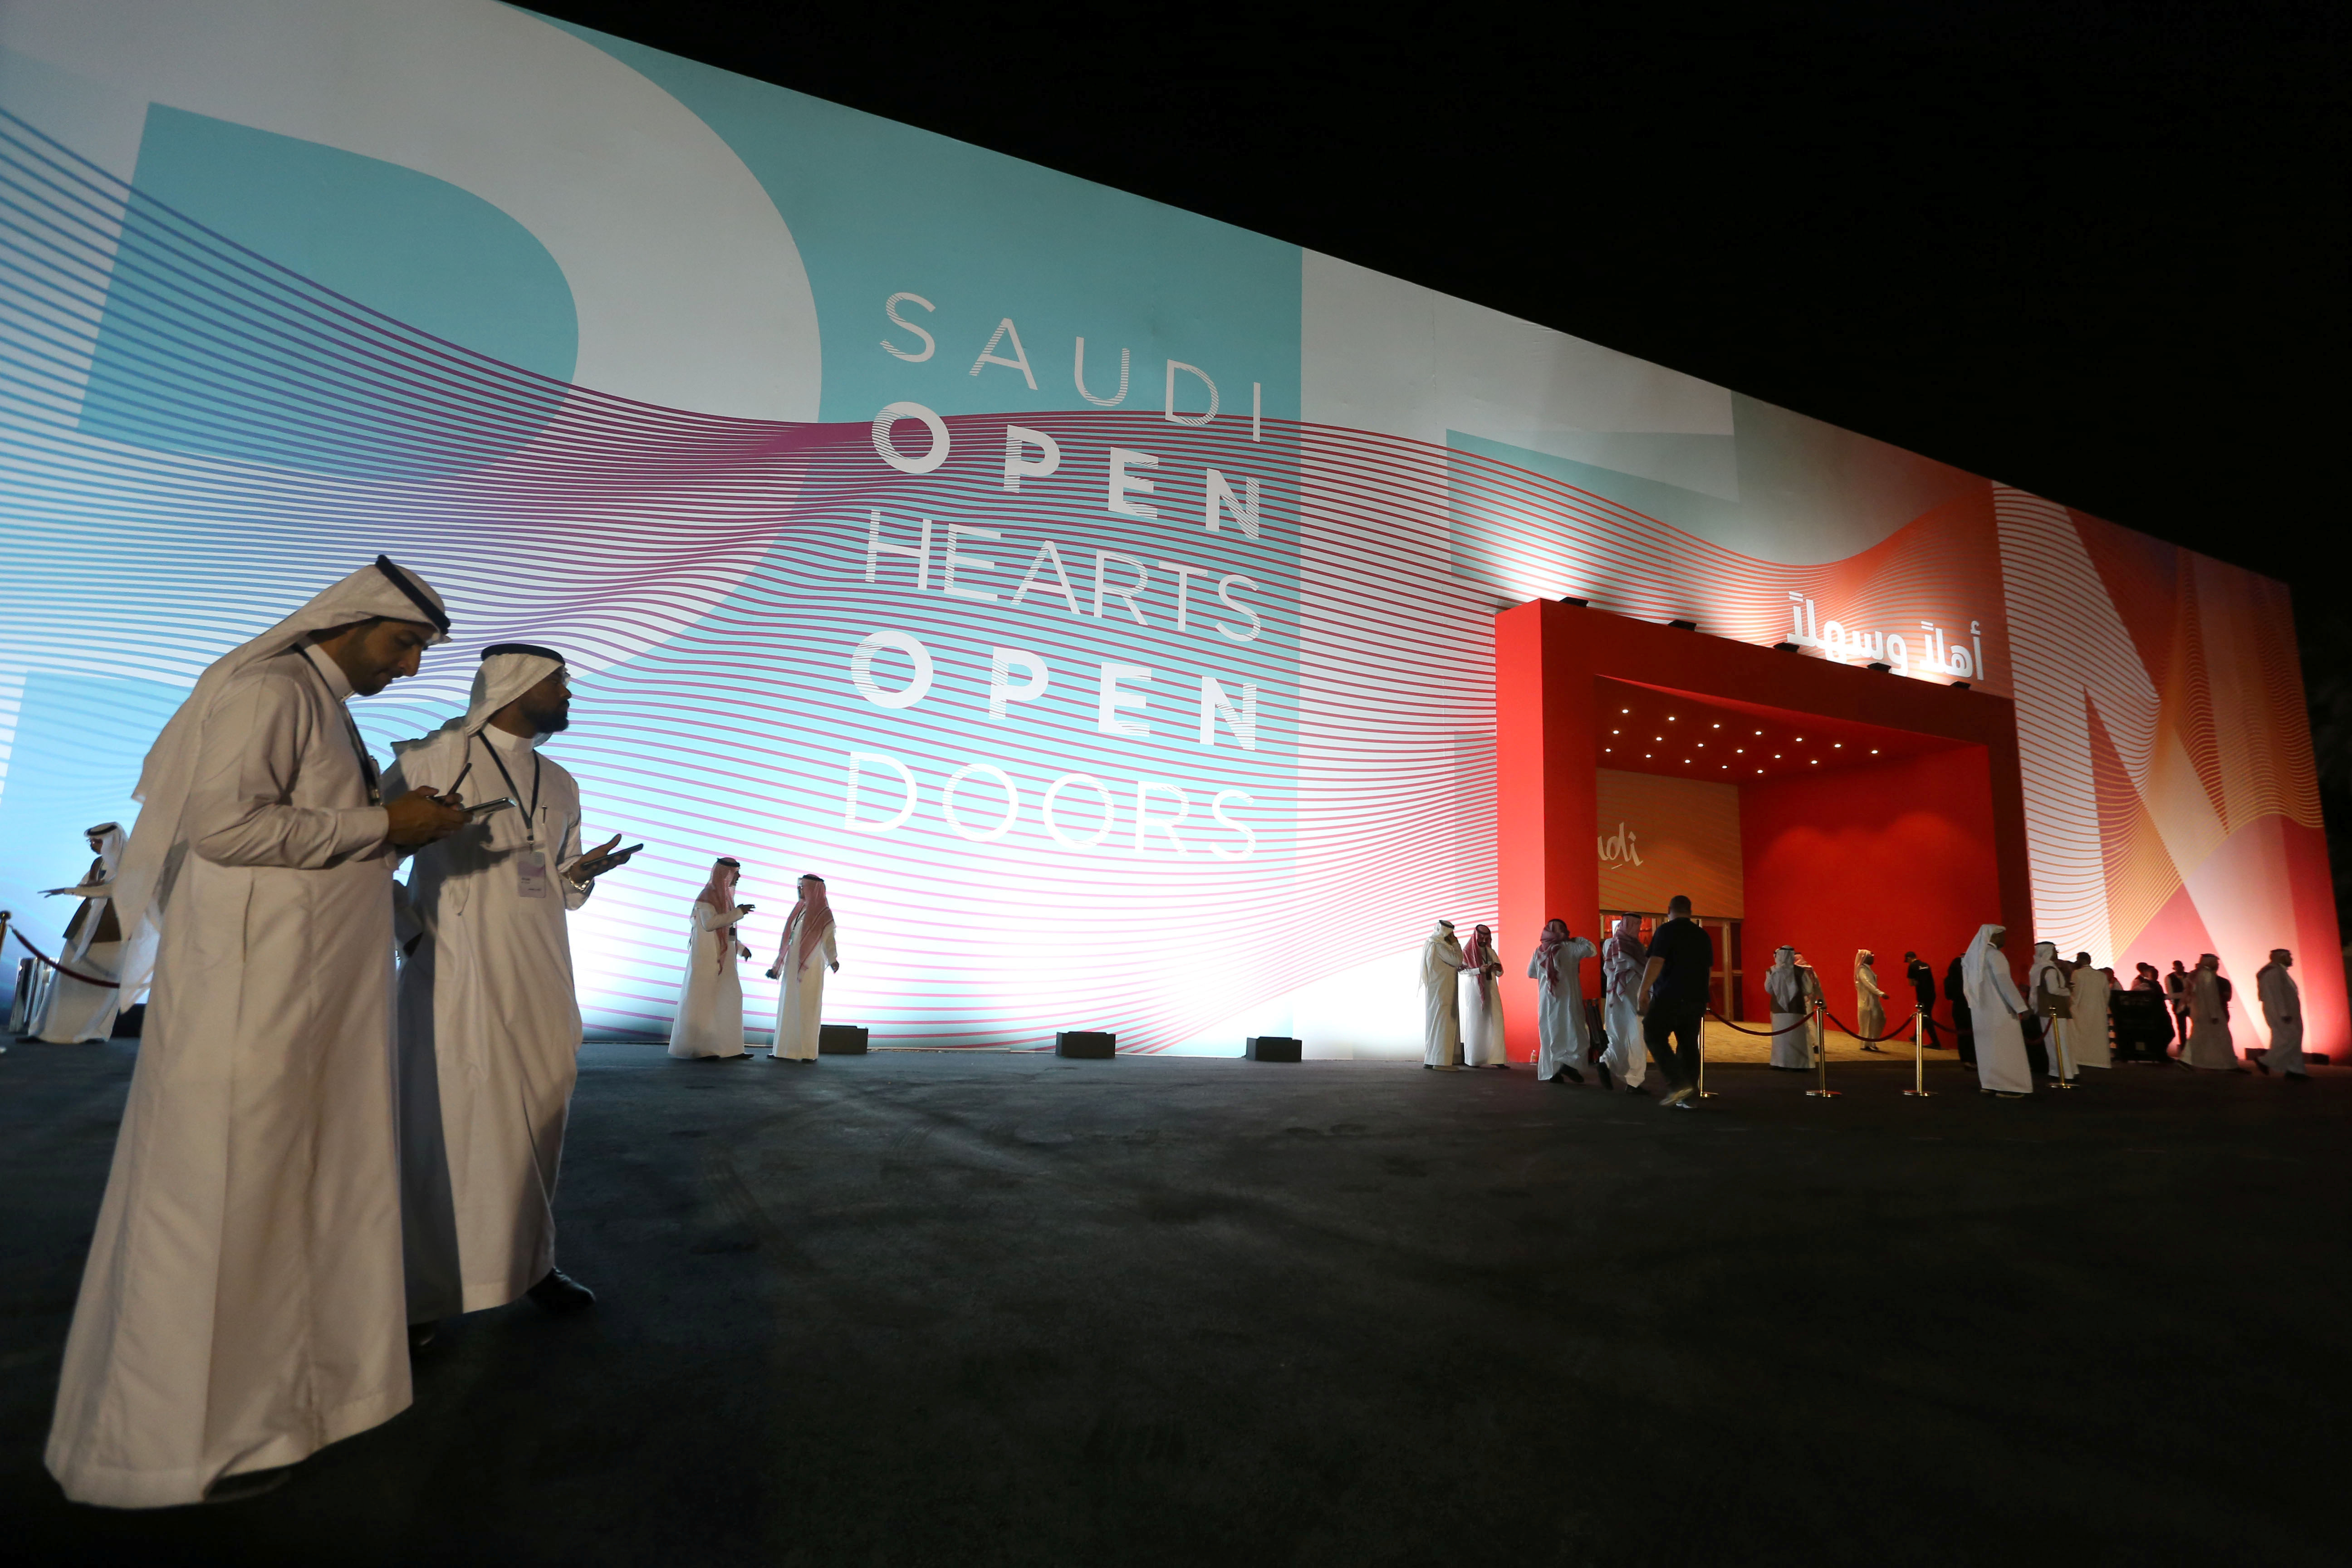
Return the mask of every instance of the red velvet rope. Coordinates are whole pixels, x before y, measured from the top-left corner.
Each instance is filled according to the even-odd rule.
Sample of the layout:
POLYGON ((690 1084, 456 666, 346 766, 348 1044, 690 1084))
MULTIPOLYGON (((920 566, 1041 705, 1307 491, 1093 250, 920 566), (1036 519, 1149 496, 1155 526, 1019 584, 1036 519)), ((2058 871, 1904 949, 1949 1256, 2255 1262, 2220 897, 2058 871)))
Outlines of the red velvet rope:
POLYGON ((1754 1037, 1771 1037, 1796 1031, 1806 1026, 1806 1020, 1801 1018, 1798 1023, 1777 1030, 1761 1030, 1747 1028, 1725 1017, 1711 1007, 1706 1009, 1707 1014, 1738 1033, 1754 1037))
MULTIPOLYGON (((1806 1027, 1809 1021, 1801 1017, 1797 1023, 1778 1030, 1762 1030, 1747 1028, 1723 1016, 1720 1013, 1710 1007, 1706 1011, 1708 1015, 1740 1034, 1762 1037, 1773 1037, 1806 1027)), ((1916 1017, 1888 1033, 1872 1037, 1864 1037, 1845 1025, 1834 1016, 1823 1009, 1823 1017, 1864 1044, 1874 1044, 1900 1037, 1916 1022, 1916 1017)))
POLYGON ((1824 1009, 1824 1014, 1831 1021, 1863 1043, 1873 1044, 1899 1037, 1910 1027, 1916 1023, 1916 1015, 1907 1023, 1888 1033, 1874 1037, 1862 1037, 1859 1032, 1849 1027, 1824 1009))
POLYGON ((36 958, 57 972, 83 983, 107 988, 120 989, 120 982, 85 974, 71 969, 42 953, 25 938, 20 931, 12 930, 10 933, 36 958))

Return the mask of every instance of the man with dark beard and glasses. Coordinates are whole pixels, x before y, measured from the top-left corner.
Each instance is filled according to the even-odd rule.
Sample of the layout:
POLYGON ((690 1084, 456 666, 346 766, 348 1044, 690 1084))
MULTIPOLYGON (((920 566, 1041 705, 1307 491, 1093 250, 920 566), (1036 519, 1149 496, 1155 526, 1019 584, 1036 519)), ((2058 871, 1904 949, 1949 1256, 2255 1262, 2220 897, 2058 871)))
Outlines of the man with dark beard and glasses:
POLYGON ((511 642, 485 649, 466 714, 420 740, 397 745, 389 782, 482 803, 512 801, 415 856, 399 917, 404 958, 398 996, 404 1234, 411 1346, 422 1346, 438 1319, 504 1305, 526 1294, 551 1312, 589 1307, 593 1294, 555 1268, 552 1203, 582 1032, 568 942, 567 914, 589 898, 593 878, 625 860, 617 837, 583 853, 579 786, 565 768, 539 753, 541 742, 568 727, 570 690, 562 656, 548 648, 511 642))

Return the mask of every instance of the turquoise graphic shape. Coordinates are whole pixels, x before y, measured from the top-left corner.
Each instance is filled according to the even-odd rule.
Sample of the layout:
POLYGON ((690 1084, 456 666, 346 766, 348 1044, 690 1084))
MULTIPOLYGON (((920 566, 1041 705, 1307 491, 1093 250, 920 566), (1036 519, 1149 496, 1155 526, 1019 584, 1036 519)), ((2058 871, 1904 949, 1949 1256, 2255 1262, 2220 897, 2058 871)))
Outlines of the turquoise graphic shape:
MULTIPOLYGON (((1089 408, 1075 386, 1076 339, 1086 339, 1086 389, 1098 398, 1117 395, 1121 349, 1129 351, 1129 389, 1119 413, 1163 414, 1170 359, 1201 369, 1218 387, 1218 431, 1247 427, 1255 383, 1265 419, 1296 419, 1299 405, 1302 254, 1297 246, 966 143, 549 18, 654 81, 710 126, 761 183, 793 235, 816 302, 824 355, 821 418, 865 422, 892 401, 915 400, 944 415, 1089 408), (885 315, 885 301, 901 291, 922 297, 933 309, 901 300, 898 313, 930 336, 935 348, 917 363, 887 353, 884 341, 920 354, 922 339, 885 315), (990 343, 1008 318, 1021 342, 1017 354, 1010 334, 990 343), (1030 374, 994 361, 1025 358, 1030 374)), ((1196 417, 1208 406, 1202 384, 1178 371, 1176 412, 1196 417)))
POLYGON ((83 431, 136 445, 336 473, 446 471, 488 460, 529 439, 553 407, 577 361, 578 328, 574 300, 558 263, 533 235, 502 210, 448 182, 387 162, 156 104, 147 113, 131 200, 116 253, 80 419, 83 431), (321 318, 350 310, 348 300, 383 313, 387 344, 421 331, 500 362, 482 373, 505 379, 499 401, 522 403, 522 413, 463 451, 404 427, 399 355, 360 364, 337 349, 321 318), (236 364, 227 384, 191 374, 192 331, 231 347, 236 364), (500 365, 532 374, 514 379, 500 365))

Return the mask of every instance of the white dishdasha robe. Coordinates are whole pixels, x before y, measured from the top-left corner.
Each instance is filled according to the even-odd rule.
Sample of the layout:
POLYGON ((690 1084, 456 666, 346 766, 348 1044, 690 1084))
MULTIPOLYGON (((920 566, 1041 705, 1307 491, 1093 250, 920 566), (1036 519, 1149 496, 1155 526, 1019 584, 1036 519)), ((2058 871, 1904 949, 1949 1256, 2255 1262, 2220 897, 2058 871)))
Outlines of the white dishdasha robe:
POLYGON ((2026 1006, 2009 971, 2005 953, 1990 946, 1989 937, 2006 929, 1987 923, 1972 942, 1963 961, 1964 987, 1969 1007, 1980 1087, 1995 1092, 2031 1093, 2034 1086, 2020 1017, 2026 1006))
POLYGON ((790 1059, 814 1059, 818 1057, 824 990, 830 965, 837 960, 836 927, 830 922, 804 965, 792 966, 789 960, 797 948, 804 915, 797 913, 788 919, 779 955, 782 982, 772 1056, 790 1059))
POLYGON ((581 858, 579 786, 565 768, 536 752, 532 740, 487 726, 478 733, 433 738, 404 751, 387 776, 387 791, 425 785, 441 794, 457 785, 470 803, 506 796, 509 787, 488 754, 494 747, 520 793, 516 805, 418 852, 411 864, 402 930, 417 943, 402 963, 398 994, 404 1215, 409 1321, 425 1322, 512 1302, 554 1268, 553 1200, 582 1037, 566 919, 591 893, 562 873, 581 858), (535 847, 545 858, 541 897, 524 897, 517 860, 535 847), (537 794, 537 823, 525 823, 537 794))
POLYGON ((2257 973, 2257 994, 2270 1035, 2263 1064, 2276 1072, 2300 1075, 2308 1073, 2302 1049, 2303 1028, 2298 985, 2287 969, 2274 962, 2264 965, 2257 973))
POLYGON ((738 942, 733 929, 749 911, 739 904, 731 911, 715 909, 698 898, 691 907, 687 965, 667 1053, 677 1058, 726 1058, 746 1055, 738 942))
POLYGON ((1461 947, 1450 923, 1440 921, 1425 942, 1422 964, 1422 981, 1424 1001, 1424 1066, 1449 1069, 1461 1065, 1462 1057, 1457 982, 1464 962, 1461 947))
MULTIPOLYGON (((1776 953, 1776 961, 1764 976, 1764 988, 1771 1007, 1770 1066, 1782 1068, 1811 1068, 1814 1064, 1811 1046, 1810 1009, 1801 972, 1792 962, 1781 963, 1776 953)), ((1783 947, 1778 952, 1789 954, 1792 950, 1783 947)))
POLYGON ((1490 957, 1486 963, 1461 971, 1458 980, 1459 1013, 1464 1066, 1474 1068, 1504 1067, 1508 1063, 1500 987, 1501 963, 1490 957))
POLYGON ((146 1024, 65 1352, 45 1463, 72 1500, 128 1509, 196 1502, 220 1477, 287 1465, 398 1414, 411 1400, 402 1277, 393 1044, 393 859, 385 809, 371 800, 375 770, 343 705, 352 689, 331 658, 303 645, 316 633, 375 616, 448 626, 433 590, 381 556, 210 666, 149 752, 136 795, 144 805, 113 887, 122 927, 155 930, 146 1024))
MULTIPOLYGON (((58 958, 65 967, 103 981, 118 977, 123 941, 110 898, 103 890, 112 879, 125 837, 119 826, 111 828, 79 889, 84 900, 68 925, 58 958)), ((100 1043, 110 1037, 121 1007, 121 988, 93 984, 61 971, 55 974, 35 1032, 47 1044, 100 1043)))
POLYGON ((1596 948, 1589 939, 1571 937, 1558 947, 1554 959, 1560 973, 1557 986, 1546 973, 1543 952, 1539 945, 1531 957, 1528 975, 1538 982, 1539 1048, 1536 1067, 1538 1080, 1549 1081, 1563 1066, 1575 1068, 1580 1074, 1586 1068, 1590 1044, 1580 985, 1580 962, 1595 955, 1596 948))
POLYGON ((2108 998, 2111 982, 2105 972, 2085 963, 2075 970, 2071 981, 2073 1002, 2071 1048, 2077 1068, 2108 1069, 2112 1068, 2108 998))
POLYGON ((1627 1089, 1640 1087, 1646 1076, 1648 1058, 1637 1000, 1640 980, 1646 968, 1646 954, 1629 925, 1622 936, 1613 933, 1602 943, 1601 953, 1607 1046, 1602 1061, 1627 1089))
POLYGON ((2232 1042, 2227 1003, 2223 998, 2217 972, 2201 967, 2190 971, 2189 1027, 2179 1058, 2189 1066, 2208 1070, 2230 1070, 2240 1067, 2232 1042))

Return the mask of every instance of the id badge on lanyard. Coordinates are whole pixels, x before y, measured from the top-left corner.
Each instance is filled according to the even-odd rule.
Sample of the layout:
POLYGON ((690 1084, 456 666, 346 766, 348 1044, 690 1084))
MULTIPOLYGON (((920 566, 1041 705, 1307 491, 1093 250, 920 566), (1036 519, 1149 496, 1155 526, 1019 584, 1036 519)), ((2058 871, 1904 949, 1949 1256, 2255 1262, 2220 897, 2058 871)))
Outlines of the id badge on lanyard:
MULTIPOLYGON (((527 843, 514 854, 519 896, 525 899, 549 898, 547 853, 538 843, 541 774, 539 758, 533 753, 533 787, 523 822, 527 843)), ((512 798, 520 795, 512 776, 495 746, 485 742, 512 798)))
POLYGON ((515 852, 514 859, 517 869, 519 896, 527 899, 543 899, 548 897, 548 871, 546 852, 533 842, 515 852))

